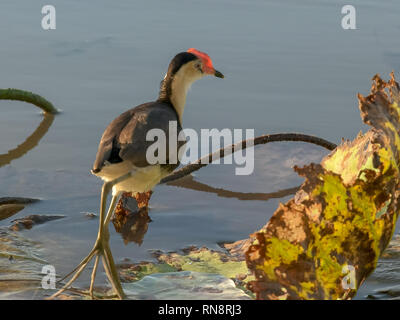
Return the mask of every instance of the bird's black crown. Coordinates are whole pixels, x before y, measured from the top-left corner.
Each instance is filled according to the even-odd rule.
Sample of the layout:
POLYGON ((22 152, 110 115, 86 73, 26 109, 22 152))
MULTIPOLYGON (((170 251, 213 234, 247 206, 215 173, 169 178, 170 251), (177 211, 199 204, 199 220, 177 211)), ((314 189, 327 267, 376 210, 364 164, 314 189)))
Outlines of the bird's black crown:
POLYGON ((171 86, 174 75, 177 73, 182 66, 191 61, 198 59, 196 55, 186 52, 181 52, 176 55, 171 61, 169 65, 166 77, 161 81, 159 97, 158 101, 164 101, 168 102, 171 94, 171 86))

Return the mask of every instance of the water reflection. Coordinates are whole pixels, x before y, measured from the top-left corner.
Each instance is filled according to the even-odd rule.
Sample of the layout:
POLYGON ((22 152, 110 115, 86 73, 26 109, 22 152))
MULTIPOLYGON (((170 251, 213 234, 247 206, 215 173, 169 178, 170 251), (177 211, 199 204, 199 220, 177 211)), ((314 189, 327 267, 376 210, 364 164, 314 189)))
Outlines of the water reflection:
POLYGON ((239 200, 261 200, 265 201, 276 198, 281 198, 286 196, 295 194, 300 186, 280 190, 275 192, 267 193, 251 193, 237 192, 220 188, 216 188, 201 182, 194 180, 193 176, 189 175, 178 180, 166 183, 169 185, 209 193, 213 193, 220 197, 227 198, 235 198, 239 200))
MULTIPOLYGON (((114 215, 114 218, 111 220, 117 233, 120 233, 125 245, 130 242, 134 242, 140 246, 143 242, 144 237, 148 230, 149 224, 152 221, 149 215, 149 210, 147 206, 138 207, 137 200, 128 193, 121 194, 122 195, 114 215)), ((281 190, 269 193, 249 193, 237 192, 219 188, 215 188, 206 184, 194 180, 193 176, 190 175, 166 184, 169 185, 204 192, 212 193, 216 194, 220 197, 231 198, 235 198, 241 200, 261 200, 266 201, 273 198, 281 198, 295 193, 300 187, 295 187, 281 190)))
POLYGON ((36 146, 47 132, 54 120, 54 115, 45 113, 43 119, 39 125, 36 129, 24 142, 13 149, 8 151, 6 154, 0 154, 0 167, 4 166, 10 163, 14 160, 21 157, 36 146))
POLYGON ((140 246, 143 242, 144 237, 148 230, 148 224, 152 221, 148 214, 149 210, 147 206, 145 207, 138 208, 137 204, 136 199, 125 195, 123 195, 120 202, 122 208, 118 208, 115 213, 114 218, 111 220, 117 233, 120 233, 125 245, 130 242, 134 242, 140 246))

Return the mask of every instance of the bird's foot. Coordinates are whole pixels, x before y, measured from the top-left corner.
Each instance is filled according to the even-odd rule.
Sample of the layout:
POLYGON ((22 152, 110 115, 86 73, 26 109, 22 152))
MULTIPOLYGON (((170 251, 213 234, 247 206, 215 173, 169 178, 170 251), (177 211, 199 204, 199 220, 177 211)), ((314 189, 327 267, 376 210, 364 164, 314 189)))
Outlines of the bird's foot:
POLYGON ((93 248, 90 252, 79 264, 75 269, 59 281, 60 282, 64 280, 73 274, 72 278, 58 291, 48 298, 52 300, 69 288, 73 282, 77 279, 82 272, 87 266, 94 257, 96 257, 91 277, 91 281, 89 290, 89 294, 92 299, 95 299, 94 290, 94 284, 99 261, 100 257, 102 260, 104 269, 111 284, 116 294, 119 299, 124 299, 125 297, 114 262, 108 242, 108 234, 97 239, 95 244, 93 248))

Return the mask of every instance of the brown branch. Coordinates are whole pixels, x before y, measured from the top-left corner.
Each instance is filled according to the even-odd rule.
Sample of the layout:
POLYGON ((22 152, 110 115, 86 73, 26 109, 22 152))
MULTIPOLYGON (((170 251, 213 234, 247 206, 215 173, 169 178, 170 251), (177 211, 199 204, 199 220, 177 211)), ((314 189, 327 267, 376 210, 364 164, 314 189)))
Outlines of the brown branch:
POLYGON ((338 145, 318 137, 304 134, 294 133, 279 133, 277 134, 269 134, 260 136, 253 139, 244 140, 221 149, 199 159, 195 162, 187 165, 180 169, 175 171, 163 179, 162 179, 160 183, 167 183, 181 178, 196 171, 218 159, 230 154, 247 148, 247 146, 254 146, 271 142, 296 141, 310 143, 321 146, 329 150, 334 150, 338 145))

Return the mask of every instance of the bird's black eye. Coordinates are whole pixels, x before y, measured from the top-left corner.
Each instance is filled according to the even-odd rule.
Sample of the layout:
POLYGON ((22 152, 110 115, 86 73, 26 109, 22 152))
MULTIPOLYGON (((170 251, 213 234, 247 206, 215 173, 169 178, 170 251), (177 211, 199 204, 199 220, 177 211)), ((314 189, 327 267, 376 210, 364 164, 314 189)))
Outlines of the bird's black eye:
POLYGON ((202 66, 203 65, 199 62, 196 62, 195 65, 196 70, 197 69, 202 73, 203 73, 202 66))

